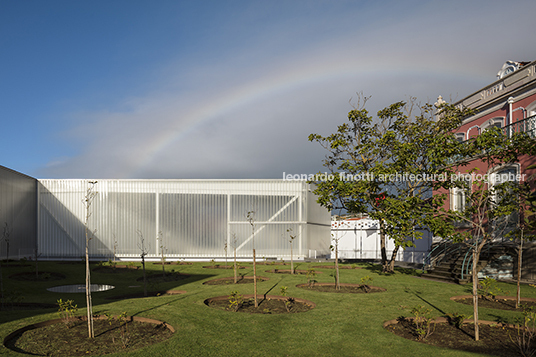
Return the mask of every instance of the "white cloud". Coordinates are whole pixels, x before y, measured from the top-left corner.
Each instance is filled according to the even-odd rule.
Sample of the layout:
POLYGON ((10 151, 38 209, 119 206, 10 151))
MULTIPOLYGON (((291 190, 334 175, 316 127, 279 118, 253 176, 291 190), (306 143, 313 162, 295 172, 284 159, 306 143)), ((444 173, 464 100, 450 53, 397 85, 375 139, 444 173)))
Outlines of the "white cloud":
MULTIPOLYGON (((348 101, 358 90, 373 96, 370 105, 371 112, 411 95, 423 101, 435 101, 438 95, 458 99, 495 80, 494 75, 502 63, 508 59, 533 61, 534 51, 521 49, 527 47, 535 22, 527 22, 530 11, 522 11, 516 23, 529 34, 513 37, 501 27, 489 26, 504 20, 503 13, 498 11, 505 3, 499 2, 483 7, 463 2, 464 10, 444 2, 435 2, 430 5, 414 6, 397 18, 396 9, 386 10, 386 18, 371 19, 357 18, 367 23, 350 28, 352 15, 347 13, 323 23, 332 32, 316 41, 307 38, 306 44, 296 49, 287 47, 293 42, 284 40, 285 36, 292 36, 293 28, 278 28, 277 32, 261 35, 270 41, 245 48, 234 48, 209 62, 184 68, 184 62, 171 63, 160 71, 161 76, 145 95, 120 101, 107 111, 88 111, 75 114, 77 126, 64 133, 80 154, 42 168, 41 175, 49 177, 149 178, 279 178, 283 171, 294 173, 312 173, 321 169, 322 151, 318 145, 307 141, 308 133, 328 134, 344 121, 350 108, 348 101), (285 46, 278 48, 279 40, 285 46)), ((306 34, 304 23, 300 21, 300 33, 306 34)), ((318 19, 311 19, 311 28, 318 19)))

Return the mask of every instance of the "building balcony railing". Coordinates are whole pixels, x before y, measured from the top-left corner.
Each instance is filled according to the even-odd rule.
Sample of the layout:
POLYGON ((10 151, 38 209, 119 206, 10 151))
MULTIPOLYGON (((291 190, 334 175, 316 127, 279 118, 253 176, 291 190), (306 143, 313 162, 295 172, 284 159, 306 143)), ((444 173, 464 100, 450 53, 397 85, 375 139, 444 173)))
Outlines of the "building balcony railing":
MULTIPOLYGON (((519 133, 524 132, 532 138, 536 138, 536 115, 518 121, 501 128, 504 134, 510 139, 515 133, 519 133)), ((467 157, 463 157, 460 155, 455 155, 448 160, 449 164, 453 164, 453 163, 469 158, 467 157)), ((469 139, 467 140, 461 141, 461 144, 465 144, 473 139, 469 139)))
POLYGON ((515 133, 526 132, 530 137, 535 138, 536 136, 536 115, 524 119, 516 122, 515 122, 502 128, 504 134, 510 137, 515 133))

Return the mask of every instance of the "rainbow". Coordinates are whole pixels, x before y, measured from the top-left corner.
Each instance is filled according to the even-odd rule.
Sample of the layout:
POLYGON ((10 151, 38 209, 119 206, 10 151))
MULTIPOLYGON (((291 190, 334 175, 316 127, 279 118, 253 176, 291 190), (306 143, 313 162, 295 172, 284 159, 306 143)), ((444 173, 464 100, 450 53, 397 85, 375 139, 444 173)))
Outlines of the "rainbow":
POLYGON ((432 80, 436 78, 463 78, 466 82, 469 77, 474 81, 485 83, 489 82, 489 75, 473 73, 469 67, 461 71, 450 64, 442 66, 437 63, 423 67, 420 63, 418 68, 414 66, 403 66, 392 68, 376 61, 369 66, 355 63, 338 66, 329 69, 306 67, 297 71, 293 70, 265 80, 242 86, 219 97, 202 106, 182 115, 186 126, 178 130, 166 130, 159 136, 150 142, 145 149, 145 154, 140 158, 139 163, 131 172, 127 172, 123 177, 134 177, 161 152, 174 142, 188 137, 199 128, 222 114, 250 103, 280 93, 293 90, 301 87, 339 79, 347 79, 351 77, 369 77, 377 79, 386 78, 403 75, 425 75, 432 80))

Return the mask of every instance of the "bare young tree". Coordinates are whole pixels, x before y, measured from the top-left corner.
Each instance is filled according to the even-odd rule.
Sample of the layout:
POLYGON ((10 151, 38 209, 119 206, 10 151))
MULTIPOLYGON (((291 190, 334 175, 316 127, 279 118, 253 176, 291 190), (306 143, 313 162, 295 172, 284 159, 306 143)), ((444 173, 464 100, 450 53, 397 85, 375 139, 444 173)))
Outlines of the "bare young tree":
POLYGON ((256 255, 254 242, 255 228, 255 220, 256 222, 255 216, 256 212, 254 211, 249 211, 246 216, 246 218, 252 229, 252 235, 253 257, 253 268, 254 290, 254 305, 257 309, 258 306, 257 293, 257 288, 256 267, 256 255))
POLYGON ((138 228, 137 233, 140 241, 138 244, 138 248, 139 248, 141 252, 140 256, 142 261, 143 276, 144 296, 147 297, 147 283, 146 279, 145 260, 145 256, 147 255, 150 248, 146 247, 144 243, 144 238, 142 232, 138 228))
POLYGON ((157 240, 159 241, 160 247, 161 256, 162 272, 164 279, 165 277, 165 251, 167 250, 163 242, 163 235, 162 231, 159 231, 158 233, 157 240))
POLYGON ((89 219, 91 215, 91 211, 90 209, 94 199, 97 195, 97 191, 95 191, 95 186, 97 183, 97 181, 88 181, 88 184, 84 198, 82 201, 84 205, 86 214, 85 219, 85 236, 86 240, 85 249, 86 278, 85 284, 86 296, 87 313, 88 329, 89 338, 94 338, 93 317, 92 307, 91 292, 90 272, 89 263, 89 241, 91 240, 94 233, 89 230, 89 219))
POLYGON ((237 271, 238 269, 236 257, 237 241, 236 233, 233 232, 232 234, 232 238, 231 245, 233 249, 234 253, 234 284, 237 284, 238 279, 237 278, 238 273, 237 271))
POLYGON ((288 235, 288 240, 290 244, 290 248, 291 264, 291 274, 294 274, 293 254, 293 245, 294 239, 298 237, 297 233, 293 232, 292 228, 288 228, 286 231, 288 235))
POLYGON ((225 268, 227 268, 228 264, 228 244, 227 237, 224 242, 225 261, 225 268))

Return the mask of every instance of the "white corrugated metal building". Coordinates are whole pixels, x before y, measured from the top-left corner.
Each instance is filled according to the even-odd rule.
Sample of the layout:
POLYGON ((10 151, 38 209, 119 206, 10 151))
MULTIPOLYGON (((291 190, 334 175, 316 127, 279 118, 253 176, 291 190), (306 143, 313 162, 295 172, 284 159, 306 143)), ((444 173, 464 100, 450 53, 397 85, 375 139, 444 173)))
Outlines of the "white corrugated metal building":
MULTIPOLYGON (((157 259, 163 244, 167 259, 224 258, 227 245, 227 255, 232 258, 234 245, 239 258, 251 258, 254 242, 257 257, 284 259, 290 258, 290 246, 287 230, 291 229, 297 236, 293 245, 294 257, 300 259, 329 255, 330 233, 330 216, 327 210, 318 205, 309 185, 304 181, 262 180, 94 180, 97 194, 90 208, 89 229, 94 232, 90 245, 90 255, 94 258, 108 258, 114 256, 126 259, 140 258, 140 234, 144 238, 145 246, 149 248, 148 258, 157 259), (246 219, 248 211, 255 211, 254 228, 246 219)), ((84 254, 85 244, 85 208, 83 202, 89 180, 51 180, 38 180, 38 247, 42 256, 47 258, 76 259, 84 254)))

